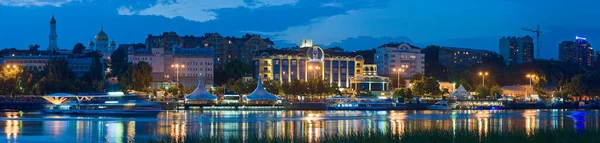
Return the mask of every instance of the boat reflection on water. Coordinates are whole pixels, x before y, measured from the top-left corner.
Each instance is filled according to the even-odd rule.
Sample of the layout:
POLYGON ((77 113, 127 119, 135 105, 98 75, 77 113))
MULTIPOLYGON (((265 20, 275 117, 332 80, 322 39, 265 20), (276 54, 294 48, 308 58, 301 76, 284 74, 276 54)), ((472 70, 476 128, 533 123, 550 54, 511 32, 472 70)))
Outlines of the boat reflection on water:
POLYGON ((468 130, 483 135, 496 131, 524 131, 532 135, 535 130, 548 128, 581 129, 593 127, 598 128, 599 111, 549 110, 458 110, 436 111, 432 110, 418 111, 409 110, 403 111, 356 111, 339 110, 335 111, 168 111, 162 112, 155 117, 124 117, 61 115, 28 114, 20 115, 13 112, 2 114, 4 120, 0 120, 0 126, 4 126, 5 139, 0 139, 0 142, 35 142, 41 139, 52 142, 133 142, 137 139, 145 139, 160 136, 171 136, 174 140, 179 141, 189 136, 223 137, 246 137, 250 136, 271 137, 307 138, 312 142, 318 142, 318 139, 326 135, 339 135, 364 132, 365 131, 378 131, 400 136, 406 133, 421 130, 446 130, 455 134, 459 130, 468 130))

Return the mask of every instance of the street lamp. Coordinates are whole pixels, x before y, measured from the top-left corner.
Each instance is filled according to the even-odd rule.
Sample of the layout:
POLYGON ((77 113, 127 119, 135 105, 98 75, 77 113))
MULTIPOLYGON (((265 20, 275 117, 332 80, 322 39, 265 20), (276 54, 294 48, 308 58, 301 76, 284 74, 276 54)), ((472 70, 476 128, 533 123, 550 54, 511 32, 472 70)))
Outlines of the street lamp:
POLYGON ((488 74, 488 72, 479 72, 479 76, 482 76, 482 85, 485 86, 485 78, 488 74))
MULTIPOLYGON (((527 74, 526 77, 529 78, 530 83, 529 81, 530 85, 530 86, 533 93, 533 90, 532 79, 538 77, 534 74, 527 74)), ((531 93, 532 92, 529 93, 530 95, 531 93)))
POLYGON ((172 64, 171 67, 176 69, 176 80, 178 84, 179 82, 179 69, 181 68, 185 68, 185 65, 181 64, 172 64))
POLYGON ((397 68, 399 69, 394 68, 393 71, 396 72, 397 72, 397 87, 400 88, 400 73, 405 71, 404 70, 403 68, 397 68))

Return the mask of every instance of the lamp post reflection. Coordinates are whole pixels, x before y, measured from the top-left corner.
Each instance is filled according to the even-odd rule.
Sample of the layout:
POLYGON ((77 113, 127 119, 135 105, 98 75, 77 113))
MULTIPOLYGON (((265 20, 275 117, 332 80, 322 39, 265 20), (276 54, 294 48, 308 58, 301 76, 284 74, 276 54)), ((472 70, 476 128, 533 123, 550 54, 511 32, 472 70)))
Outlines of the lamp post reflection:
MULTIPOLYGON (((7 142, 18 142, 17 139, 21 129, 22 123, 22 121, 20 120, 7 120, 6 123, 4 131, 6 135, 7 142)), ((6 112, 6 117, 10 119, 14 119, 18 118, 18 113, 16 112, 8 112, 7 114, 6 112)))

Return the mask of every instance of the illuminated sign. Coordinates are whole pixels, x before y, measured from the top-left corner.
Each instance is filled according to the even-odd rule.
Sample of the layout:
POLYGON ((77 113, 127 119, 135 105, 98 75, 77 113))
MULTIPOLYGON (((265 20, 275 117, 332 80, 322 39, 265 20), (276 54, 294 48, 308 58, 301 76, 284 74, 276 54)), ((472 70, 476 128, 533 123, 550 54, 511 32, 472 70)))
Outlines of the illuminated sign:
POLYGON ((587 38, 583 37, 576 36, 576 39, 579 40, 587 40, 585 39, 587 38))

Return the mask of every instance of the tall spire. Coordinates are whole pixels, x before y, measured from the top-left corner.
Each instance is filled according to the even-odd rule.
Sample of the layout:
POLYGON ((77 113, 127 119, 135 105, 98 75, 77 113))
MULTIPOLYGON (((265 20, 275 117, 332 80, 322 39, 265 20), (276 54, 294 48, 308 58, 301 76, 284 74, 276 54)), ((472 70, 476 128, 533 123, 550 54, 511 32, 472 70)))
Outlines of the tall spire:
POLYGON ((58 38, 56 31, 56 19, 54 18, 54 14, 52 14, 52 17, 50 21, 50 27, 49 38, 49 42, 48 51, 49 51, 53 52, 58 50, 57 41, 57 36, 58 38))

